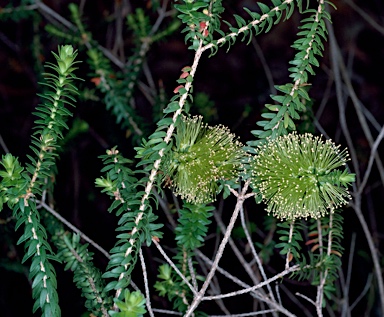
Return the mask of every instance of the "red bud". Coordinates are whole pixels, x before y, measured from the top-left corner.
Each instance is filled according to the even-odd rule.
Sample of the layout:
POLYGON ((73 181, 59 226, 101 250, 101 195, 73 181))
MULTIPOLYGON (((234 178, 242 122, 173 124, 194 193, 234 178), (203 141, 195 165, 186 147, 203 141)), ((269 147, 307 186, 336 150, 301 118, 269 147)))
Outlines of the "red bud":
POLYGON ((178 92, 181 88, 185 88, 184 87, 183 85, 180 85, 176 87, 173 91, 174 93, 178 93, 178 92))

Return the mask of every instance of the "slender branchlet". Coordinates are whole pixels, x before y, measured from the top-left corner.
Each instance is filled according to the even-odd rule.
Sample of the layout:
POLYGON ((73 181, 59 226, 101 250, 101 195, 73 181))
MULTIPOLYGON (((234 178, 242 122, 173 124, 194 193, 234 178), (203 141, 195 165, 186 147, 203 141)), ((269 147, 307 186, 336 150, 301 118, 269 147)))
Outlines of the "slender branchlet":
POLYGON ((45 183, 45 178, 49 176, 50 170, 55 163, 55 157, 58 146, 57 142, 61 138, 63 129, 67 128, 66 117, 71 114, 65 105, 73 105, 74 99, 72 95, 77 94, 77 90, 71 82, 76 78, 73 74, 77 52, 73 50, 72 46, 67 45, 58 48, 58 54, 53 53, 57 64, 47 63, 47 67, 56 73, 46 73, 46 82, 42 83, 50 89, 40 95, 45 102, 37 108, 36 115, 40 118, 35 121, 37 130, 32 137, 32 144, 31 148, 36 155, 36 158, 29 156, 31 163, 27 165, 24 175, 26 182, 19 194, 20 202, 14 206, 14 215, 17 220, 17 228, 24 223, 24 233, 19 240, 19 243, 26 242, 26 253, 22 261, 32 258, 30 270, 30 276, 33 280, 32 287, 32 294, 35 301, 34 312, 40 307, 44 316, 60 316, 60 309, 58 305, 58 296, 56 290, 56 280, 54 268, 49 261, 54 258, 51 248, 47 241, 47 234, 45 228, 40 223, 40 216, 37 210, 35 202, 32 198, 42 194, 45 183))
POLYGON ((283 16, 284 10, 286 13, 285 19, 289 19, 293 12, 294 6, 294 0, 287 0, 283 1, 274 1, 279 4, 271 8, 262 3, 258 3, 258 4, 263 14, 252 12, 248 9, 244 8, 251 17, 253 19, 248 23, 241 17, 235 14, 235 18, 239 28, 231 26, 230 27, 231 32, 218 39, 211 42, 203 47, 203 50, 211 49, 217 50, 217 46, 221 46, 226 43, 233 44, 240 35, 243 35, 243 41, 248 36, 249 38, 248 43, 251 41, 253 34, 252 30, 257 35, 262 32, 268 32, 272 28, 273 24, 277 24, 283 16))

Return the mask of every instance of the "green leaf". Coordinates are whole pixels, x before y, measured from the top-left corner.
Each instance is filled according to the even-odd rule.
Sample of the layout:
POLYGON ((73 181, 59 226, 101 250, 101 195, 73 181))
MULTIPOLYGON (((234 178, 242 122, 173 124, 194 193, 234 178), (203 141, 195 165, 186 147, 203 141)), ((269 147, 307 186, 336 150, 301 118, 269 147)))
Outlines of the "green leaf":
POLYGON ((263 14, 266 14, 270 12, 270 8, 266 5, 260 2, 257 2, 257 4, 261 10, 263 14))
POLYGON ((149 139, 160 139, 165 137, 166 136, 166 132, 162 131, 157 131, 154 133, 150 136, 149 135, 149 139))
POLYGON ((166 117, 157 122, 157 126, 160 127, 157 129, 160 129, 164 127, 167 127, 173 123, 173 119, 169 117, 166 117))
POLYGON ((256 12, 253 12, 248 9, 249 8, 243 7, 244 10, 251 16, 252 20, 256 20, 260 19, 261 15, 256 12))

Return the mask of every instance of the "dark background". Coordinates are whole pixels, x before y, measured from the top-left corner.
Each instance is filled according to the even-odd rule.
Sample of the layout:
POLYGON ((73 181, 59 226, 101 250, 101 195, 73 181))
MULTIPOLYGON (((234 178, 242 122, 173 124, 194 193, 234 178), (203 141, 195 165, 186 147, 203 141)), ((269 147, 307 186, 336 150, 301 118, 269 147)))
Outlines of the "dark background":
MULTIPOLYGON (((58 174, 55 190, 56 210, 108 251, 114 244, 116 217, 106 213, 111 200, 100 194, 94 183, 94 179, 100 176, 101 162, 97 157, 116 144, 128 158, 133 158, 135 142, 115 123, 115 119, 101 102, 82 101, 74 111, 74 116, 86 121, 90 128, 87 132, 79 135, 65 147, 58 161, 58 174)), ((49 22, 43 15, 37 23, 30 15, 18 20, 6 19, 4 13, 0 18, 0 134, 11 153, 25 163, 29 148, 34 118, 31 113, 40 101, 36 94, 40 90, 37 82, 41 80, 32 51, 36 33, 42 46, 39 64, 53 59, 49 51, 55 51, 62 42, 48 34, 43 27, 49 22)), ((264 104, 271 102, 269 86, 260 56, 252 44, 247 45, 238 40, 226 54, 226 48, 221 48, 214 57, 203 56, 196 75, 194 92, 205 92, 214 103, 217 114, 211 123, 223 123, 238 135, 243 143, 253 138, 250 132, 260 118, 260 112, 264 104), (248 108, 252 109, 247 116, 242 116, 248 108)), ((380 0, 355 1, 355 7, 342 0, 334 1, 338 10, 331 9, 334 31, 357 96, 381 126, 384 121, 384 2, 380 0), (372 26, 373 22, 379 24, 379 29, 372 26), (367 16, 363 17, 357 11, 364 12, 367 16)), ((32 301, 28 278, 28 267, 17 264, 23 256, 22 247, 16 245, 20 232, 14 232, 11 220, 7 225, 0 224, 0 316, 31 316, 32 301)), ((184 44, 183 36, 177 32, 165 40, 153 45, 147 57, 147 62, 157 86, 161 82, 168 97, 172 96, 181 68, 191 63, 193 55, 184 44)), ((257 36, 257 42, 269 67, 275 84, 284 84, 290 81, 288 68, 295 51, 290 47, 296 38, 299 16, 295 13, 291 19, 274 27, 269 33, 257 36)), ((328 44, 316 72, 317 76, 310 79, 312 86, 309 94, 314 100, 314 114, 318 111, 325 93, 329 90, 329 98, 318 121, 331 138, 346 146, 340 127, 336 96, 334 86, 327 90, 332 74, 328 44)), ((353 260, 353 271, 350 298, 351 303, 359 295, 372 271, 372 264, 368 247, 359 222, 351 208, 345 208, 345 239, 343 244, 346 249, 343 261, 346 265, 352 236, 356 233, 356 248, 353 260)), ((375 167, 364 195, 364 213, 381 256, 383 249, 382 209, 384 205, 382 185, 375 167)), ((114 25, 105 21, 114 14, 114 1, 91 0, 85 2, 84 11, 85 21, 94 38, 103 46, 110 48, 114 25)), ((72 273, 63 271, 61 265, 56 265, 59 283, 60 305, 64 316, 78 316, 84 311, 79 292, 72 282, 72 273)), ((365 171, 370 149, 349 99, 346 111, 348 123, 359 158, 361 172, 365 171)), ((373 286, 354 311, 353 316, 376 316, 377 295, 373 286)), ((237 13, 245 17, 242 7, 246 6, 252 10, 256 10, 255 1, 223 1, 226 8, 223 18, 233 23, 232 14, 237 13)), ((136 90, 135 98, 138 111, 146 122, 150 132, 154 127, 151 116, 151 106, 141 93, 136 90)), ((68 1, 43 1, 47 5, 64 17, 69 20, 68 1)), ((262 206, 248 205, 250 220, 260 224, 264 213, 262 206)), ((87 78, 81 87, 94 88, 88 77, 90 70, 84 62, 77 73, 80 78, 87 78)), ((125 47, 128 56, 132 47, 129 31, 125 31, 126 38, 125 47)), ((95 251, 96 264, 102 268, 106 266, 106 260, 95 251)), ((157 261, 158 254, 146 249, 148 261, 157 261)), ((87 60, 84 47, 79 47, 79 60, 87 60)), ((6 221, 11 213, 5 209, 0 216, 1 222, 6 221)), ((230 254, 224 263, 233 263, 230 254)), ((8 1, 0 1, 0 8, 6 5, 8 1)), ((372 135, 377 135, 375 128, 371 125, 372 135)), ((160 298, 157 307, 165 305, 160 298)), ((233 208, 230 201, 227 205, 229 211, 233 208)), ((156 274, 155 268, 149 273, 156 274)))

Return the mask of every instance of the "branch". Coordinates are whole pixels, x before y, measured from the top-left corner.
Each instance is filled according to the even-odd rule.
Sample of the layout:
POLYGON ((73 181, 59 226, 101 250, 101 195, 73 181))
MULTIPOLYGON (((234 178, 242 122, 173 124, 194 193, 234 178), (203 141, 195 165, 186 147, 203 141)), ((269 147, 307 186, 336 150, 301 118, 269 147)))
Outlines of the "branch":
MULTIPOLYGON (((295 317, 297 316, 291 313, 279 303, 271 301, 270 298, 261 293, 261 290, 250 291, 250 295, 264 302, 273 308, 289 317, 295 317)), ((219 266, 217 266, 217 271, 219 272, 232 281, 238 285, 244 287, 242 288, 247 288, 251 287, 251 286, 242 281, 225 270, 223 269, 219 266)), ((203 260, 212 266, 213 262, 200 251, 196 250, 196 254, 203 260)))
POLYGON ((110 257, 109 253, 98 244, 81 231, 64 218, 57 212, 43 201, 36 200, 36 204, 37 203, 46 210, 50 213, 74 232, 80 235, 82 239, 83 239, 93 246, 98 250, 108 259, 110 259, 110 257))
POLYGON ((349 0, 343 0, 354 10, 369 24, 382 35, 384 35, 384 27, 380 25, 376 22, 373 20, 372 16, 369 15, 355 4, 353 1, 349 0))
POLYGON ((361 195, 367 183, 373 164, 373 162, 376 157, 378 147, 380 143, 384 137, 384 124, 379 134, 372 146, 370 155, 367 167, 362 181, 356 193, 356 195, 361 195))
MULTIPOLYGON (((240 210, 240 215, 241 223, 247 239, 248 245, 250 248, 253 256, 256 262, 260 272, 265 282, 266 280, 267 282, 267 277, 266 275, 260 259, 257 253, 252 240, 249 232, 245 222, 244 212, 244 208, 242 206, 240 210)), ((267 284, 268 292, 269 290, 269 295, 273 301, 276 301, 272 289, 269 284, 267 284)))
POLYGON ((246 194, 250 181, 248 180, 245 184, 240 194, 239 194, 231 189, 231 190, 237 197, 237 201, 236 206, 231 218, 225 234, 221 242, 211 269, 205 281, 198 294, 195 296, 193 301, 188 309, 187 314, 186 312, 185 317, 188 317, 192 315, 194 311, 202 300, 205 293, 217 269, 220 260, 222 256, 229 239, 236 220, 245 199, 252 196, 252 194, 246 194))
POLYGON ((168 256, 162 248, 160 244, 155 240, 157 239, 152 239, 152 241, 168 263, 182 279, 190 289, 193 293, 195 296, 197 293, 197 292, 195 288, 189 282, 186 278, 180 271, 173 262, 168 256))
POLYGON ((145 288, 146 300, 146 305, 149 313, 151 317, 154 317, 154 314, 151 305, 149 289, 148 284, 148 280, 146 266, 143 254, 142 253, 142 248, 140 248, 139 252, 139 256, 143 273, 144 284, 145 288))
POLYGON ((248 293, 255 290, 267 285, 276 280, 283 277, 288 274, 296 271, 301 270, 300 269, 299 265, 295 265, 285 270, 271 278, 267 279, 266 281, 262 282, 255 286, 229 293, 219 295, 203 297, 202 300, 212 300, 226 298, 235 296, 248 293))

